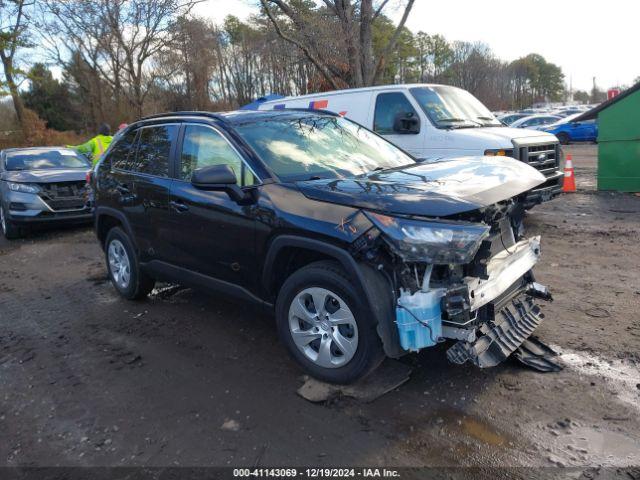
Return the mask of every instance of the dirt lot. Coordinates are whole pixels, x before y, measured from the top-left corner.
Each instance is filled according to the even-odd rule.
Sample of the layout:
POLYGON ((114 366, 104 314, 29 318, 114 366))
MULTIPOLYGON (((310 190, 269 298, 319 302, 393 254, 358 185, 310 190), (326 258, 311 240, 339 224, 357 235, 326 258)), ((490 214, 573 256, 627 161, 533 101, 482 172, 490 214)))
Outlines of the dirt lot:
POLYGON ((486 370, 447 364, 444 348, 431 349, 403 360, 415 367, 409 382, 368 405, 344 397, 327 404, 311 404, 295 394, 303 376, 277 341, 272 319, 226 299, 189 290, 169 289, 140 304, 121 300, 107 281, 102 254, 89 228, 39 233, 19 242, 0 242, 0 465, 11 466, 176 466, 272 465, 515 466, 640 466, 640 203, 638 196, 594 192, 595 146, 568 147, 575 159, 580 193, 565 196, 532 210, 527 220, 529 232, 543 234, 543 259, 537 270, 538 280, 551 288, 556 300, 543 308, 547 319, 537 334, 560 351, 568 367, 560 373, 540 374, 511 362, 486 370))

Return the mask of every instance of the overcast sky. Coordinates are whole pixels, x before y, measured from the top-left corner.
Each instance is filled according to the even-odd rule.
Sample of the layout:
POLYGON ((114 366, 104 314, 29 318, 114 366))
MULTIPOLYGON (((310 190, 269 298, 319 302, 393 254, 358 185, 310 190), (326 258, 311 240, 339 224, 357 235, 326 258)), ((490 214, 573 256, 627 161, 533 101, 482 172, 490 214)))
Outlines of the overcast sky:
MULTIPOLYGON (((593 76, 602 90, 618 84, 630 85, 640 74, 640 0, 417 0, 406 25, 414 32, 422 30, 430 34, 440 33, 450 40, 481 41, 487 43, 499 57, 505 60, 512 60, 530 53, 539 53, 548 60, 559 65, 565 74, 567 85, 571 79, 574 89, 591 90, 593 76)), ((258 0, 206 0, 196 8, 198 13, 219 22, 229 13, 244 18, 257 11, 258 0)), ((392 18, 397 21, 403 12, 388 10, 392 18)), ((399 5, 399 0, 389 2, 399 5)))

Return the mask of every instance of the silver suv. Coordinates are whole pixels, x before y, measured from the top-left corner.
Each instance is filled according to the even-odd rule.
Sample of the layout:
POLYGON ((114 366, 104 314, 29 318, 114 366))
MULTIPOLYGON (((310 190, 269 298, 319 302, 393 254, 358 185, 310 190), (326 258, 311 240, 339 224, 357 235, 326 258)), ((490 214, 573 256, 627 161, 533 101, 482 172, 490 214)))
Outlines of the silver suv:
POLYGON ((86 176, 91 167, 89 160, 71 149, 60 147, 40 147, 38 148, 13 148, 0 151, 0 225, 5 238, 12 239, 20 237, 30 225, 55 222, 91 222, 92 214, 86 198, 86 176))

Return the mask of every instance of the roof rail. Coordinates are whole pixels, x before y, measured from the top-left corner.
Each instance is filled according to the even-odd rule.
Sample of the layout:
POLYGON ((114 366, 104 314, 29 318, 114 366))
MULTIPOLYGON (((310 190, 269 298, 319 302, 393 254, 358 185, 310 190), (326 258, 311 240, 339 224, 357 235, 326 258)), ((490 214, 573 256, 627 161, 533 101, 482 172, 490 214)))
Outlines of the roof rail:
POLYGON ((178 111, 176 112, 168 112, 156 114, 151 115, 143 117, 139 120, 146 120, 165 117, 178 116, 204 116, 224 121, 224 117, 218 114, 212 112, 204 111, 178 111))

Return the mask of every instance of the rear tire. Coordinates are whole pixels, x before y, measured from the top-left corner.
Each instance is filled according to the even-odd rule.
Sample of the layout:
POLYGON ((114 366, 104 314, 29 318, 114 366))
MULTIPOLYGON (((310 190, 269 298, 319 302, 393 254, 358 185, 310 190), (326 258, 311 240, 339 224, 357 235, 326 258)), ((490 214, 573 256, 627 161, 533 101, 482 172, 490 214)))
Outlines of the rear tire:
POLYGON ((556 135, 561 145, 566 145, 570 143, 570 138, 568 134, 561 132, 556 135))
POLYGON ((6 216, 4 208, 0 202, 0 228, 2 232, 6 239, 10 240, 17 239, 23 236, 23 229, 12 222, 6 216))
POLYGON ((330 383, 347 384, 364 377, 378 367, 385 357, 371 309, 355 288, 352 281, 336 262, 323 261, 313 263, 297 271, 286 280, 279 293, 276 304, 276 322, 279 336, 293 358, 312 376, 330 383))
POLYGON ((105 242, 105 254, 107 267, 111 282, 120 295, 127 299, 132 300, 142 299, 148 295, 155 286, 155 280, 140 270, 138 259, 131 241, 124 231, 118 227, 113 227, 108 233, 105 242))

